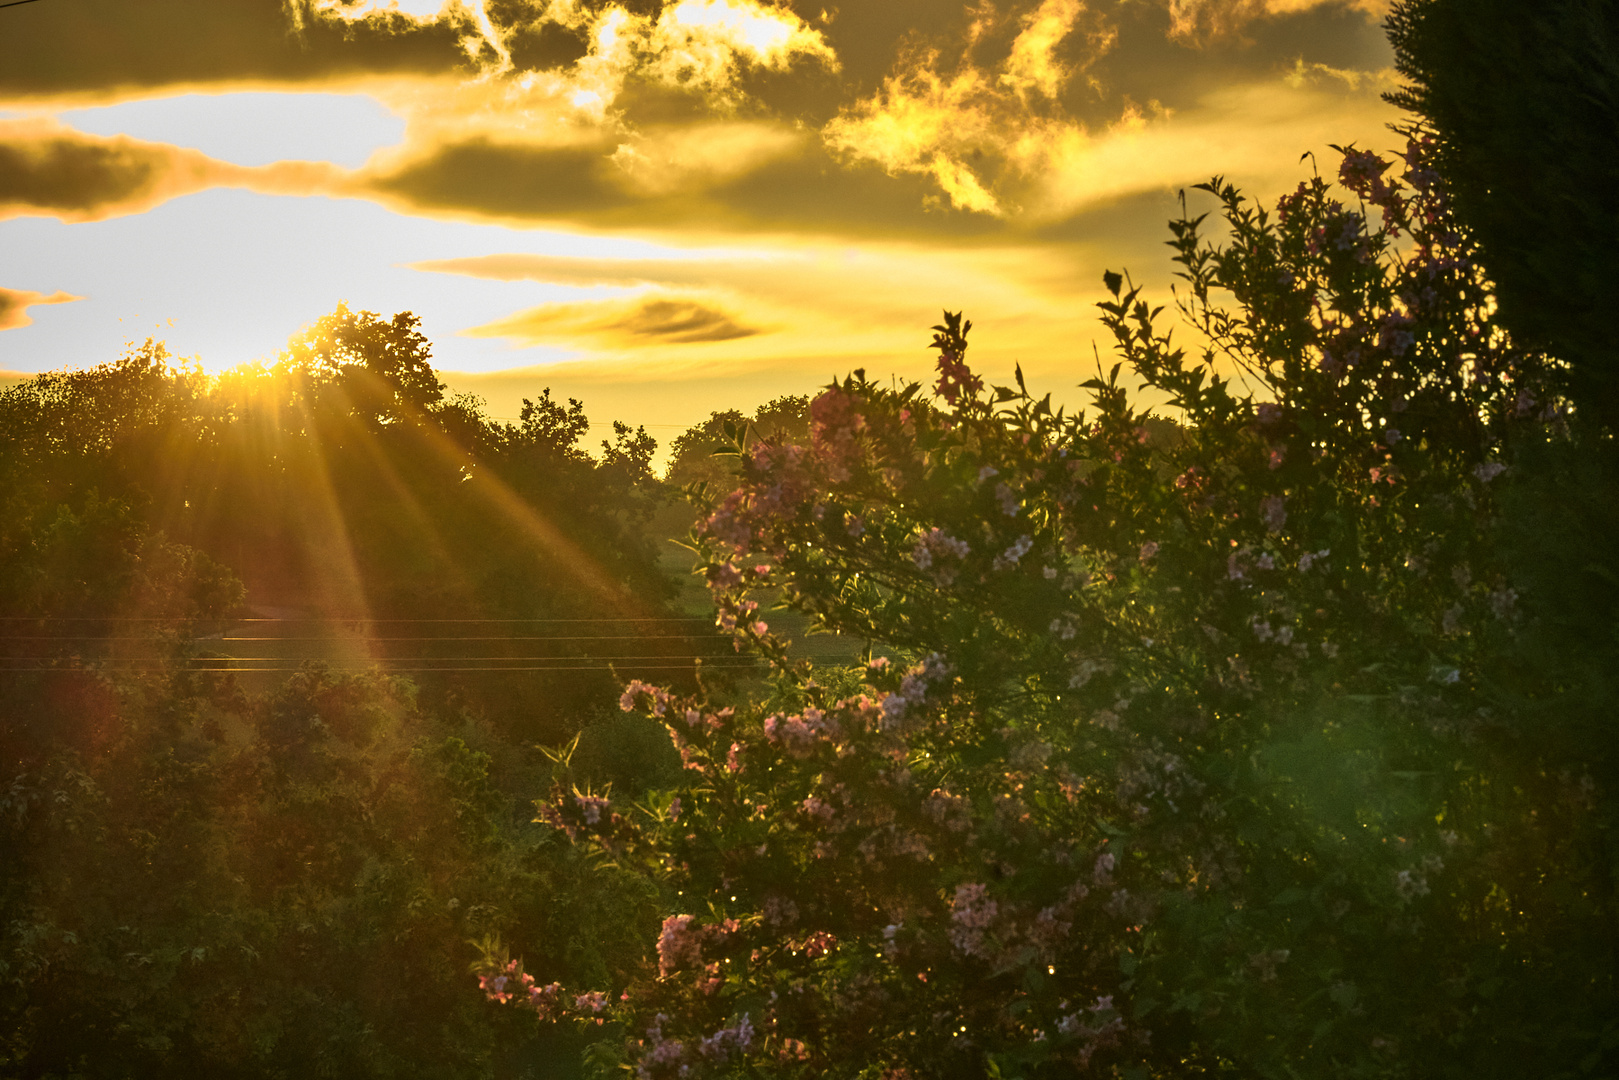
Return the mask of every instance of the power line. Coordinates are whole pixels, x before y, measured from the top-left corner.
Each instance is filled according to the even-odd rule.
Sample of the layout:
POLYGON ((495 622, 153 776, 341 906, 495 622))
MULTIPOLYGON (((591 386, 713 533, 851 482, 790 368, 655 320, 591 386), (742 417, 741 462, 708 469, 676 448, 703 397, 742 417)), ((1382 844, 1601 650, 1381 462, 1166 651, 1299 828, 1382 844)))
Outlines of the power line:
MULTIPOLYGON (((345 665, 333 665, 338 672, 368 672, 373 669, 383 675, 418 674, 422 672, 611 672, 612 664, 545 665, 533 667, 394 667, 370 661, 355 661, 345 665)), ((64 667, 48 665, 37 667, 0 667, 0 675, 31 672, 80 672, 89 676, 102 672, 167 672, 169 665, 155 664, 138 665, 126 664, 98 665, 94 667, 64 667)), ((185 667, 185 672, 227 672, 234 675, 281 674, 296 674, 302 667, 185 667)), ((631 669, 641 672, 680 672, 693 669, 694 664, 630 664, 631 669)), ((703 664, 704 670, 729 670, 752 669, 759 666, 750 661, 721 664, 703 664)))
MULTIPOLYGON (((453 635, 407 636, 379 636, 367 635, 348 637, 329 635, 220 636, 207 635, 190 639, 195 642, 325 642, 339 643, 366 642, 529 642, 552 641, 563 642, 586 641, 686 641, 699 635, 693 634, 625 635, 546 635, 524 636, 511 635, 485 636, 453 635)), ((154 639, 143 636, 83 634, 15 635, 0 633, 0 642, 29 641, 147 642, 154 639)))
MULTIPOLYGON (((312 617, 278 618, 256 617, 237 619, 198 619, 189 621, 223 623, 231 625, 296 623, 355 624, 591 624, 616 623, 672 623, 711 622, 708 616, 663 617, 589 618, 374 618, 363 616, 312 617)), ((63 616, 0 616, 0 622, 97 622, 164 623, 188 621, 161 617, 63 616)))
MULTIPOLYGON (((655 660, 684 660, 730 658, 736 653, 713 653, 709 654, 641 654, 606 656, 415 656, 360 658, 335 658, 327 656, 206 656, 174 659, 173 663, 221 662, 240 663, 298 663, 309 662, 385 664, 404 661, 485 662, 550 660, 567 661, 585 660, 605 662, 655 660)), ((0 664, 16 661, 27 662, 45 662, 65 658, 54 656, 13 656, 0 658, 0 664)), ((87 658, 92 662, 102 659, 115 663, 124 660, 158 660, 152 657, 134 658, 109 657, 105 658, 87 658)))
POLYGON ((0 3, 0 8, 6 8, 27 3, 35 2, 35 0, 8 0, 10 2, 0 3))
MULTIPOLYGON (((547 666, 541 667, 464 667, 452 668, 436 667, 428 668, 396 667, 376 668, 378 674, 393 674, 439 672, 507 672, 590 671, 611 672, 611 667, 599 665, 568 667, 547 666)), ((15 673, 76 672, 91 674, 100 672, 123 673, 161 672, 169 669, 159 667, 67 668, 42 666, 30 668, 0 668, 0 674, 15 673)), ((187 673, 222 673, 245 674, 272 673, 298 673, 301 669, 297 667, 236 668, 226 667, 187 667, 187 673)), ((635 671, 689 671, 693 665, 634 665, 635 671)), ((736 670, 756 668, 757 664, 706 664, 706 669, 736 670)), ((338 673, 371 671, 372 668, 338 668, 338 673)))

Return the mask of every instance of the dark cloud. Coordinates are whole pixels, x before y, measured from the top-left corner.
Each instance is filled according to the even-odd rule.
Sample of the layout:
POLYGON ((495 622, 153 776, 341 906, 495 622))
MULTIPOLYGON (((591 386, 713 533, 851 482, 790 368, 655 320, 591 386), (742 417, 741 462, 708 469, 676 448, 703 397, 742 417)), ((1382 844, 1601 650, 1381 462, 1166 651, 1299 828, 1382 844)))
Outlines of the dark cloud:
POLYGON ((723 312, 695 301, 673 300, 647 300, 615 324, 614 330, 637 337, 682 343, 722 341, 751 336, 761 333, 759 329, 741 324, 723 312))
POLYGON ((1193 108, 1204 94, 1233 84, 1274 75, 1299 63, 1320 64, 1343 70, 1372 71, 1392 66, 1393 55, 1378 20, 1345 4, 1331 3, 1293 13, 1260 16, 1243 25, 1242 32, 1204 41, 1172 38, 1168 9, 1155 5, 1122 5, 1115 11, 1119 35, 1113 48, 1092 70, 1102 90, 1079 84, 1070 87, 1064 101, 1079 118, 1094 122, 1108 119, 1116 101, 1127 98, 1141 105, 1153 100, 1174 111, 1193 108))
POLYGON ((788 6, 825 36, 839 57, 846 91, 857 94, 870 92, 894 67, 904 45, 934 44, 958 48, 969 19, 968 4, 960 0, 845 0, 841 4, 823 3, 812 0, 796 0, 788 6), (819 17, 824 10, 830 18, 824 20, 819 17))
POLYGON ((161 150, 125 140, 60 137, 0 142, 0 207, 8 204, 43 211, 77 214, 94 212, 100 207, 137 200, 150 193, 173 156, 161 150))
POLYGON ((297 81, 367 73, 419 73, 470 70, 468 56, 458 43, 464 31, 449 23, 418 25, 402 17, 345 25, 314 17, 303 5, 289 9, 281 0, 171 0, 136 2, 129 0, 44 0, 0 11, 0 94, 12 97, 126 91, 200 82, 297 81), (303 8, 300 30, 290 16, 303 8))
POLYGON ((260 167, 242 167, 213 159, 195 150, 128 138, 88 135, 44 119, 0 121, 0 218, 24 215, 54 216, 75 223, 146 211, 172 198, 214 186, 244 187, 268 193, 290 194, 333 193, 343 185, 343 170, 322 162, 282 162, 260 167))
POLYGON ((874 238, 956 238, 964 240, 1004 236, 1008 228, 1004 221, 951 209, 937 198, 937 187, 929 179, 914 175, 890 176, 874 165, 841 165, 820 151, 798 160, 771 163, 728 184, 718 193, 729 207, 761 228, 785 228, 832 236, 852 234, 874 238))
POLYGON ((651 294, 632 298, 576 303, 554 303, 533 308, 468 332, 476 336, 507 337, 530 345, 539 343, 585 345, 601 348, 634 348, 658 343, 677 344, 720 342, 762 334, 762 329, 744 324, 730 314, 701 299, 663 294, 651 294))
POLYGON ((527 6, 491 4, 490 13, 492 23, 505 30, 503 40, 515 68, 521 71, 552 70, 569 65, 587 54, 589 43, 582 33, 548 21, 532 22, 502 17, 502 8, 527 6))
POLYGON ((694 192, 636 195, 610 157, 616 146, 604 145, 559 149, 479 142, 446 146, 369 182, 377 193, 422 212, 444 212, 539 222, 570 222, 589 226, 697 230, 714 234, 745 234, 784 230, 835 237, 856 235, 866 238, 954 238, 968 240, 1006 234, 1006 222, 941 206, 931 182, 919 176, 889 176, 873 165, 842 167, 813 142, 801 153, 769 162, 694 192))
POLYGON ((612 180, 611 144, 558 148, 477 141, 444 146, 372 181, 377 191, 421 208, 541 221, 590 218, 612 214, 634 201, 612 180))
MULTIPOLYGON (((849 0, 838 8, 792 0, 793 10, 834 47, 837 65, 808 52, 777 66, 743 63, 719 85, 674 85, 630 61, 605 121, 566 117, 566 90, 538 111, 556 109, 563 144, 544 145, 528 122, 531 110, 511 72, 461 84, 445 97, 466 93, 466 129, 449 105, 440 117, 423 104, 448 83, 433 81, 397 98, 409 119, 410 145, 332 192, 369 194, 411 212, 593 227, 700 231, 711 235, 794 232, 831 237, 919 239, 965 244, 1029 236, 1019 208, 1051 162, 1029 149, 1065 136, 1100 137, 1134 105, 1145 106, 1149 123, 1195 113, 1209 92, 1268 78, 1298 62, 1354 71, 1387 64, 1388 48, 1373 18, 1346 2, 1331 2, 1284 16, 1264 14, 1260 0, 1179 0, 1172 17, 1169 0, 1094 0, 1051 53, 1049 70, 1074 73, 1056 100, 1007 88, 1009 50, 1041 0, 970 4, 957 0, 849 0), (974 69, 985 89, 978 97, 924 101, 938 115, 978 108, 979 132, 958 144, 943 138, 906 158, 871 133, 910 137, 899 109, 831 152, 821 138, 825 121, 857 115, 890 75, 924 70, 938 82, 974 69), (797 136, 752 135, 724 145, 662 138, 659 131, 700 131, 718 116, 769 121, 797 136), (937 161, 942 154, 954 172, 987 189, 996 199, 963 200, 937 161), (488 116, 510 115, 510 132, 488 116)), ((350 22, 317 15, 311 0, 167 0, 46 0, 0 12, 0 95, 132 90, 170 84, 309 80, 342 75, 475 73, 465 45, 477 29, 468 13, 428 23, 385 13, 350 22)), ((201 183, 246 183, 216 162, 148 144, 74 136, 17 141, 0 123, 0 206, 79 217, 143 208, 201 183)), ((587 51, 586 17, 567 27, 545 20, 541 0, 491 0, 484 8, 517 71, 568 66, 587 51)), ((654 18, 664 5, 654 0, 623 5, 654 18)), ((968 127, 952 118, 937 130, 958 134, 968 127)), ((587 0, 580 9, 602 10, 609 0, 587 0)))

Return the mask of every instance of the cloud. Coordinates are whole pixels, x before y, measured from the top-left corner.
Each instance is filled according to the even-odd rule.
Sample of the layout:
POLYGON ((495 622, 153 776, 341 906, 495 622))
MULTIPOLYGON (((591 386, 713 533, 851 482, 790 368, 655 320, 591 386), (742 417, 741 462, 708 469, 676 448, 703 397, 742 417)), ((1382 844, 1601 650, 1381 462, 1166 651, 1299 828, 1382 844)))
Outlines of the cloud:
MULTIPOLYGON (((1100 290, 1100 269, 1072 243, 952 246, 868 241, 853 249, 844 242, 798 242, 749 249, 711 248, 688 251, 677 257, 615 259, 517 253, 413 263, 412 269, 509 282, 536 281, 552 287, 633 289, 636 295, 593 303, 555 305, 541 310, 543 338, 524 323, 530 312, 477 328, 476 335, 510 337, 516 344, 561 343, 580 350, 594 364, 665 374, 673 370, 744 373, 763 365, 805 365, 822 377, 878 357, 886 371, 897 363, 922 373, 931 365, 925 328, 938 321, 940 308, 969 308, 987 328, 992 353, 1005 357, 1009 349, 1028 364, 1038 357, 1066 358, 1076 329, 1093 320, 1073 302, 1076 283, 1092 280, 1100 290), (673 344, 654 335, 596 332, 602 324, 617 325, 633 305, 674 298, 688 299, 741 327, 761 330, 745 338, 715 332, 711 339, 673 344)), ((1160 238, 1155 233, 1144 247, 1155 260, 1160 238)), ((723 328, 715 319, 705 329, 723 328)))
POLYGON ((502 68, 511 67, 511 56, 504 42, 504 37, 491 20, 481 0, 392 0, 286 0, 286 10, 296 32, 301 34, 311 22, 337 23, 349 29, 360 23, 387 35, 437 27, 453 33, 459 47, 473 64, 489 63, 502 68))
POLYGON ((352 24, 313 16, 305 0, 164 0, 160 3, 132 3, 127 0, 49 0, 8 10, 0 40, 0 97, 16 100, 74 96, 87 103, 124 99, 156 89, 329 82, 380 74, 397 76, 472 71, 475 67, 460 43, 466 27, 450 22, 371 21, 352 24))
POLYGON ((127 138, 85 135, 45 117, 0 121, 0 219, 25 215, 50 216, 69 222, 93 221, 147 210, 178 196, 216 186, 241 187, 272 194, 330 193, 343 188, 345 171, 325 163, 281 162, 265 167, 244 167, 217 161, 197 151, 127 138))
MULTIPOLYGON (((747 72, 787 71, 808 62, 824 70, 837 62, 821 36, 790 11, 745 0, 689 0, 664 6, 656 17, 636 14, 614 3, 595 9, 565 0, 552 0, 535 19, 580 35, 584 50, 570 63, 546 70, 520 70, 505 62, 493 64, 476 77, 394 80, 373 91, 407 124, 403 144, 379 154, 363 175, 375 194, 407 211, 446 210, 499 219, 555 220, 572 215, 623 223, 619 211, 640 200, 665 201, 735 181, 765 165, 800 154, 813 140, 796 124, 759 115, 740 115, 747 72)), ((343 17, 397 19, 397 13, 370 4, 343 17)), ((461 9, 450 3, 443 18, 461 9)))
POLYGON ((549 344, 584 345, 609 349, 639 348, 650 344, 683 344, 723 342, 761 334, 761 329, 747 325, 702 298, 662 293, 599 301, 545 304, 465 332, 472 337, 506 337, 524 345, 549 344))
MULTIPOLYGON (((1021 28, 1002 67, 1000 82, 1024 96, 1036 92, 1048 99, 1056 99, 1074 72, 1057 58, 1057 47, 1075 28, 1086 8, 1082 0, 1044 0, 1036 10, 1023 17, 1021 28)), ((1116 32, 1104 24, 1093 25, 1089 53, 1092 59, 1107 51, 1116 39, 1116 32)))
MULTIPOLYGON (((876 91, 843 110, 821 132, 828 149, 850 165, 874 164, 890 176, 925 176, 934 187, 933 205, 1004 220, 1013 228, 1050 223, 1103 201, 1189 184, 1216 172, 1251 176, 1259 166, 1269 181, 1276 166, 1329 141, 1363 138, 1373 117, 1373 133, 1396 114, 1376 94, 1391 86, 1392 72, 1347 70, 1294 58, 1292 69, 1225 79, 1189 100, 1170 74, 1160 77, 1165 88, 1181 91, 1178 109, 1108 93, 1106 60, 1121 40, 1115 23, 1080 0, 1044 0, 1015 20, 1016 35, 999 61, 977 61, 993 34, 994 9, 964 30, 960 59, 950 63, 940 45, 911 51, 876 91), (1075 98, 1092 100, 1089 123, 1069 111, 1075 98)), ((1229 4, 1203 13, 1232 23, 1323 7, 1308 0, 1253 0, 1253 12, 1229 4)), ((1168 35, 1178 36, 1176 7, 1171 5, 1168 35)), ((1186 50, 1160 39, 1157 63, 1165 52, 1186 50)))
MULTIPOLYGON (((1191 60, 1238 64, 1237 49, 1190 52, 1175 40, 1177 19, 1253 19, 1247 26, 1295 25, 1298 11, 1349 11, 1341 0, 1251 0, 1178 0, 1131 6, 1115 0, 889 0, 902 19, 865 9, 817 17, 763 0, 681 0, 658 5, 610 0, 275 0, 280 44, 243 61, 234 85, 264 87, 267 70, 310 89, 362 89, 404 121, 404 137, 352 173, 282 162, 253 175, 153 144, 28 139, 0 130, 0 214, 47 213, 75 221, 137 211, 207 185, 366 197, 404 213, 514 224, 690 232, 808 231, 822 235, 969 238, 1043 223, 1086 202, 1165 182, 1163 167, 1141 168, 1112 152, 1149 132, 1192 124, 1209 88, 1196 89, 1191 60), (868 31, 899 59, 877 87, 841 80, 839 48, 868 31), (829 87, 835 96, 798 113, 775 111, 790 98, 759 81, 768 76, 781 85, 829 87), (1088 197, 1064 198, 1053 180, 1083 179, 1088 197), (325 58, 283 63, 281 47, 325 58), (1105 177, 1084 163, 1106 160, 1116 173, 1105 177), (919 25, 943 27, 933 39, 918 36, 919 25)), ((197 20, 230 35, 265 26, 265 0, 243 0, 236 20, 172 0, 197 20)), ((1250 51, 1254 64, 1271 64, 1290 39, 1285 34, 1250 51)), ((109 94, 128 73, 121 60, 107 59, 109 94)), ((1324 59, 1353 76, 1353 59, 1335 54, 1324 59)), ((1215 148, 1208 169, 1236 170, 1215 148)), ((0 92, 6 79, 6 46, 0 43, 0 92)), ((176 78, 201 72, 176 61, 176 78)), ((66 104, 72 93, 35 102, 66 104)), ((107 0, 74 0, 98 10, 107 0)))
POLYGON ((800 61, 814 61, 835 69, 838 59, 819 32, 811 28, 788 9, 762 5, 749 0, 683 0, 665 7, 656 20, 639 19, 614 6, 598 28, 596 38, 599 43, 607 25, 649 76, 668 85, 689 87, 712 93, 730 92, 740 65, 749 64, 782 72, 800 61))
POLYGON ((654 6, 655 14, 641 14, 625 4, 551 0, 495 4, 482 0, 448 0, 438 7, 426 0, 404 11, 397 0, 288 0, 288 10, 300 30, 311 23, 363 26, 383 35, 407 33, 431 26, 454 35, 467 60, 487 76, 530 76, 543 73, 568 84, 567 95, 579 107, 606 113, 630 83, 655 84, 703 96, 710 106, 728 112, 741 102, 738 77, 750 69, 784 72, 807 60, 835 71, 838 59, 821 34, 787 8, 751 0, 680 0, 654 6), (546 32, 574 40, 579 51, 564 62, 518 64, 523 37, 546 32))
POLYGON ((706 258, 683 259, 671 258, 649 259, 593 258, 528 254, 501 254, 463 258, 424 261, 411 264, 411 268, 425 272, 446 273, 503 281, 527 280, 582 287, 600 286, 687 285, 739 277, 757 276, 761 265, 771 261, 755 257, 726 260, 706 258))
POLYGON ((1388 140, 1387 125, 1398 117, 1398 110, 1382 101, 1379 91, 1395 84, 1395 72, 1354 74, 1297 69, 1279 78, 1225 88, 1206 95, 1197 108, 1166 119, 1133 118, 1095 137, 1078 130, 1067 131, 1045 149, 1046 166, 1037 182, 1025 190, 1027 216, 1034 221, 1058 221, 1101 204, 1140 192, 1171 191, 1223 174, 1254 195, 1267 199, 1298 181, 1300 151, 1325 149, 1331 142, 1377 145, 1388 140))
POLYGON ((1253 24, 1262 20, 1295 14, 1321 8, 1341 8, 1359 11, 1378 20, 1387 15, 1392 0, 1168 0, 1167 8, 1170 18, 1169 36, 1174 40, 1199 47, 1215 42, 1241 38, 1253 24))
POLYGON ((890 174, 915 173, 931 176, 955 209, 998 216, 1014 213, 993 173, 1028 174, 1044 165, 1044 149, 1078 127, 1057 101, 1067 83, 1111 50, 1118 36, 1110 21, 1098 16, 1080 0, 1044 0, 1022 17, 1007 56, 991 69, 974 61, 974 47, 986 34, 992 11, 966 29, 966 49, 953 70, 949 70, 938 47, 912 52, 876 93, 846 109, 822 129, 827 146, 850 162, 874 162, 890 174), (1072 37, 1069 61, 1060 60, 1057 47, 1072 37))
POLYGON ((609 157, 630 189, 638 194, 663 195, 707 189, 749 174, 766 164, 792 155, 804 147, 805 134, 784 124, 757 122, 722 122, 663 127, 635 133, 620 144, 609 157))
POLYGON ((69 303, 85 298, 62 291, 58 291, 48 296, 37 291, 15 290, 0 287, 0 331, 18 329, 31 325, 33 320, 28 313, 28 307, 69 303))

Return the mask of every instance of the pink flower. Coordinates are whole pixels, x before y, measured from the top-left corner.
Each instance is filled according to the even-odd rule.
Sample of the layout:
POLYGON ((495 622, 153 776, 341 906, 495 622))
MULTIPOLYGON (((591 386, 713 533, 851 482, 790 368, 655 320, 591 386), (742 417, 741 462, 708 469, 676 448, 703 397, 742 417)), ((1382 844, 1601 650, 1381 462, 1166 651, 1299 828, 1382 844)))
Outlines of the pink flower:
POLYGON ((620 698, 620 706, 623 711, 632 711, 636 708, 640 694, 650 689, 640 679, 634 679, 626 687, 620 698))
POLYGON ((961 358, 949 352, 941 352, 937 364, 940 375, 934 391, 953 407, 963 396, 972 397, 982 389, 982 380, 974 375, 961 358))
POLYGON ((763 722, 764 734, 770 743, 781 747, 794 756, 801 756, 809 751, 815 741, 815 733, 801 716, 793 715, 786 716, 772 715, 763 722))
POLYGON ((789 899, 774 895, 767 897, 763 906, 762 915, 766 924, 773 927, 786 926, 796 922, 799 913, 795 903, 789 899))
POLYGON ((824 823, 830 822, 834 815, 834 808, 829 804, 816 796, 812 795, 804 800, 802 804, 805 813, 811 817, 819 819, 824 823))
POLYGON ((701 963, 701 935, 692 925, 696 918, 691 915, 676 915, 665 918, 657 945, 661 975, 669 975, 687 962, 694 965, 701 963))
POLYGON ((803 941, 803 948, 807 959, 815 959, 828 954, 836 947, 837 939, 831 934, 825 931, 816 931, 803 941))
POLYGON ((1003 481, 996 485, 994 495, 1003 513, 1009 517, 1014 517, 1019 513, 1020 505, 1016 494, 1010 486, 1003 481))
POLYGON ((1285 499, 1278 495, 1271 495, 1261 500, 1260 509, 1262 519, 1268 531, 1273 533, 1281 531, 1286 524, 1287 514, 1285 507, 1285 499))
POLYGON ((953 946, 962 953, 988 958, 988 949, 984 939, 985 930, 993 923, 999 911, 999 903, 987 897, 987 888, 983 884, 969 883, 958 886, 951 904, 952 908, 950 937, 953 946))
POLYGON ((959 560, 965 558, 970 552, 969 545, 935 527, 918 537, 913 546, 911 554, 912 561, 922 570, 934 569, 936 575, 945 578, 953 576, 954 569, 942 565, 936 567, 936 561, 943 557, 959 560))
POLYGON ((1351 146, 1343 150, 1344 158, 1340 168, 1339 178, 1343 186, 1375 204, 1382 205, 1390 201, 1396 190, 1396 185, 1384 179, 1383 174, 1392 164, 1369 151, 1359 150, 1351 146))

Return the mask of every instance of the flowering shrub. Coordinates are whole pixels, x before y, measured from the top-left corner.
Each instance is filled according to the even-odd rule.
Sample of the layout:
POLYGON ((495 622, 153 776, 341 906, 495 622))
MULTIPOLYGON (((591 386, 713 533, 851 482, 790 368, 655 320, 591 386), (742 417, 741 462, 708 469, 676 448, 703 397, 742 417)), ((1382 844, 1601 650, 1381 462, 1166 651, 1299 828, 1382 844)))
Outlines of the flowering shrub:
POLYGON ((657 965, 632 976, 617 1011, 636 1075, 1031 1076, 1120 1068, 1124 1075, 1491 1075, 1529 1045, 1600 1046, 1601 995, 1580 1020, 1549 1017, 1541 998, 1591 992, 1593 964, 1553 962, 1543 946, 1557 928, 1600 926, 1611 901, 1545 898, 1546 867, 1566 863, 1594 805, 1590 778, 1511 777, 1494 714, 1493 663, 1512 649, 1520 618, 1512 578, 1490 537, 1514 442, 1558 437, 1563 419, 1551 361, 1516 350, 1499 330, 1470 246, 1414 139, 1399 166, 1349 147, 1337 179, 1353 203, 1318 176, 1265 211, 1219 180, 1208 185, 1228 228, 1223 245, 1205 239, 1202 216, 1171 223, 1185 290, 1177 303, 1200 351, 1177 346, 1139 290, 1111 272, 1102 314, 1121 361, 1088 382, 1095 408, 1072 417, 1018 386, 987 390, 966 365, 968 323, 949 313, 936 329, 938 385, 884 389, 857 372, 813 400, 807 446, 767 440, 743 448, 739 488, 706 506, 695 535, 725 630, 776 665, 773 697, 733 707, 632 682, 621 704, 664 722, 689 771, 675 801, 615 809, 559 787, 541 813, 576 837, 660 877, 674 909, 657 944, 657 965), (794 663, 758 612, 763 587, 833 631, 870 640, 884 652, 852 672, 794 663), (1164 412, 1144 412, 1118 378, 1127 366, 1164 412))

